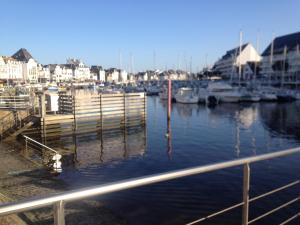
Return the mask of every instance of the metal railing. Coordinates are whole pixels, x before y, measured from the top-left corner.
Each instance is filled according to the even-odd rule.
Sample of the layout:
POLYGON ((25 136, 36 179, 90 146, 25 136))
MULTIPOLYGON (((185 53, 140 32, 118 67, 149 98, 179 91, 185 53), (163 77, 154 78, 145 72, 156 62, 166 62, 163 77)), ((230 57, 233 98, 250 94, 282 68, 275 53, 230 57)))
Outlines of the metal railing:
POLYGON ((42 157, 43 163, 48 165, 49 166, 56 172, 60 172, 62 171, 61 164, 61 160, 60 162, 61 156, 58 151, 55 150, 31 138, 25 135, 22 135, 25 141, 25 153, 27 154, 29 149, 39 152, 42 157))
POLYGON ((31 107, 32 103, 31 105, 30 97, 28 96, 0 96, 0 109, 15 110, 27 109, 31 107))
MULTIPOLYGON (((292 149, 250 157, 203 166, 180 170, 139 178, 122 181, 106 185, 97 186, 92 188, 88 188, 56 195, 44 198, 24 201, 19 203, 11 203, 0 206, 0 216, 3 216, 15 213, 19 213, 48 206, 54 206, 54 225, 65 225, 65 218, 64 207, 65 203, 94 196, 97 196, 128 189, 147 185, 180 178, 224 169, 239 166, 243 166, 243 200, 242 202, 221 210, 202 218, 201 218, 186 224, 196 224, 229 211, 238 207, 243 207, 241 224, 246 225, 251 224, 285 207, 294 203, 300 199, 300 196, 285 203, 253 219, 249 220, 249 203, 296 185, 300 183, 300 180, 295 181, 286 185, 270 191, 250 199, 249 197, 250 179, 250 164, 257 162, 286 156, 298 153, 300 153, 300 147, 292 149)), ((300 212, 281 223, 281 225, 286 224, 300 216, 300 212)))
POLYGON ((30 148, 34 150, 41 151, 49 151, 54 154, 60 154, 57 151, 37 141, 25 135, 22 135, 22 136, 25 140, 25 149, 27 152, 28 148, 30 148))

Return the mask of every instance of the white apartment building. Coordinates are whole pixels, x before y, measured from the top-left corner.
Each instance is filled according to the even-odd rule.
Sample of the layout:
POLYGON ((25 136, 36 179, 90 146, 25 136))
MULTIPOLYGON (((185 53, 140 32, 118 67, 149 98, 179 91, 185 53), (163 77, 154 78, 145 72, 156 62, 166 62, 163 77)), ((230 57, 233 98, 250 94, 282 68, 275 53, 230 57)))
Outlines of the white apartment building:
POLYGON ((49 64, 50 70, 50 78, 51 82, 71 82, 73 79, 73 70, 71 65, 67 64, 61 64, 63 65, 55 64, 51 64, 50 66, 49 64))
POLYGON ((127 71, 124 70, 120 70, 119 73, 119 82, 123 83, 127 83, 128 79, 128 75, 127 71))
POLYGON ((25 48, 21 48, 20 50, 15 53, 12 57, 18 61, 22 62, 23 66, 22 67, 23 77, 24 81, 32 83, 38 83, 38 64, 37 62, 25 48))
MULTIPOLYGON (((216 73, 220 73, 221 76, 225 78, 230 78, 232 77, 233 79, 238 77, 239 69, 239 67, 243 67, 247 62, 260 62, 261 58, 261 57, 257 51, 252 45, 251 43, 248 43, 241 46, 241 50, 240 52, 240 47, 237 47, 226 52, 226 54, 222 56, 222 58, 216 62, 212 70, 216 73)), ((241 79, 245 78, 243 74, 242 75, 241 79)))
POLYGON ((5 80, 11 83, 11 82, 16 81, 22 81, 23 79, 23 63, 11 57, 4 56, 0 56, 0 78, 1 80, 5 80))
POLYGON ((49 66, 44 66, 40 64, 38 66, 38 82, 44 84, 45 84, 49 83, 51 78, 50 75, 50 70, 49 66))
POLYGON ((119 81, 119 70, 115 69, 116 68, 112 68, 105 71, 106 75, 105 73, 106 77, 106 82, 108 82, 113 83, 111 82, 118 83, 119 81))
POLYGON ((262 53, 262 57, 261 74, 275 81, 293 82, 297 81, 300 82, 300 52, 299 48, 300 44, 300 32, 296 32, 298 33, 294 33, 278 37, 275 38, 262 53))
POLYGON ((107 81, 105 79, 105 70, 102 70, 104 69, 100 66, 91 66, 90 72, 91 74, 91 78, 96 81, 100 81, 103 82, 107 81))
POLYGON ((106 80, 105 70, 101 69, 100 71, 99 69, 99 76, 98 80, 102 82, 105 82, 106 80))
POLYGON ((91 80, 91 77, 90 68, 81 61, 82 60, 76 59, 67 59, 67 64, 72 65, 73 71, 73 73, 74 79, 80 81, 91 80))

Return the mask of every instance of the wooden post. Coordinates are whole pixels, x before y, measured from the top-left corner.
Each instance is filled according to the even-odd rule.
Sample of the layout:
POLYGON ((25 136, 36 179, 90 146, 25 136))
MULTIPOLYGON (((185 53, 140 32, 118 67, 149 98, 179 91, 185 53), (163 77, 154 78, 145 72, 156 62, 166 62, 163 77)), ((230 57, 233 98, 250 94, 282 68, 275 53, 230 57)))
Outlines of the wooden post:
POLYGON ((73 110, 73 115, 74 125, 73 132, 75 133, 77 129, 76 114, 76 101, 75 96, 72 96, 72 104, 73 108, 72 106, 73 110))
POLYGON ((171 91, 171 79, 169 79, 168 82, 168 107, 167 118, 168 122, 171 118, 171 102, 172 98, 171 91))
POLYGON ((46 114, 46 109, 45 100, 45 96, 44 92, 37 92, 37 93, 39 97, 39 108, 40 118, 42 122, 43 126, 43 144, 46 144, 46 118, 45 120, 46 114))
POLYGON ((103 108, 102 101, 102 94, 100 94, 100 112, 101 126, 101 135, 103 131, 103 113, 102 106, 103 108))
POLYGON ((123 121, 124 125, 123 123, 124 127, 124 131, 126 128, 126 93, 124 93, 123 95, 123 99, 124 103, 123 101, 124 105, 123 103, 124 109, 124 118, 123 116, 124 123, 123 121))
POLYGON ((46 110, 45 99, 45 95, 44 93, 40 93, 40 108, 41 112, 40 110, 41 116, 41 118, 44 118, 46 114, 46 110))
POLYGON ((143 120, 144 126, 146 124, 146 120, 147 108, 147 97, 145 91, 144 94, 144 115, 143 120))

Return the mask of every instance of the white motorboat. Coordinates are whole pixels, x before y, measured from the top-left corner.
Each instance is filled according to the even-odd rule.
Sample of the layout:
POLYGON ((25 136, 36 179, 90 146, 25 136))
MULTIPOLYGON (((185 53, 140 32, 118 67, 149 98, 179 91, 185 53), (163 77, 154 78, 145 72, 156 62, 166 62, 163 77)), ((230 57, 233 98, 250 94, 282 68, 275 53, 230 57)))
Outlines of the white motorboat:
POLYGON ((180 103, 189 104, 197 104, 199 102, 199 98, 197 94, 195 94, 192 88, 182 87, 184 88, 180 88, 175 96, 176 102, 180 103))
POLYGON ((259 91, 260 95, 261 101, 276 101, 277 99, 277 97, 276 92, 270 89, 263 89, 259 91))
POLYGON ((260 95, 256 93, 246 90, 242 90, 244 91, 241 91, 241 96, 240 101, 243 102, 256 102, 260 101, 260 95))
POLYGON ((214 82, 209 84, 207 89, 209 93, 208 95, 210 96, 214 96, 219 102, 230 103, 232 103, 239 102, 242 95, 241 94, 238 90, 232 89, 234 88, 230 85, 226 83, 220 82, 214 82))

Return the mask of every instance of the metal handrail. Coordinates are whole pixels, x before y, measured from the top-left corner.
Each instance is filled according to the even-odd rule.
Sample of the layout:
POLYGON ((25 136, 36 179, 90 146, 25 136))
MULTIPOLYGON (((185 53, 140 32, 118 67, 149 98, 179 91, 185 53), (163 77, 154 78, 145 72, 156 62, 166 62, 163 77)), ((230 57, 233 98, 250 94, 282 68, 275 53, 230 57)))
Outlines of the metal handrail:
MULTIPOLYGON (((300 147, 281 151, 255 156, 234 160, 202 166, 170 172, 155 175, 132 179, 122 181, 106 185, 96 186, 91 188, 87 188, 75 191, 67 192, 63 194, 59 194, 49 197, 32 200, 23 201, 19 203, 11 203, 0 206, 0 216, 8 215, 14 213, 18 213, 51 205, 54 205, 54 217, 55 225, 64 225, 64 203, 93 196, 105 194, 128 189, 171 180, 193 175, 206 173, 219 170, 244 165, 244 173, 243 204, 243 225, 249 224, 248 216, 249 204, 249 187, 248 189, 250 173, 249 164, 257 162, 286 156, 298 153, 300 153, 300 147)), ((241 203, 236 205, 236 207, 241 205, 241 203)), ((287 187, 292 184, 284 186, 287 187)), ((259 218, 251 221, 258 220, 259 218)), ((275 190, 281 190, 280 188, 275 190)))
POLYGON ((0 96, 0 108, 3 109, 20 109, 29 108, 30 106, 30 96, 0 96))
POLYGON ((46 149, 56 154, 59 154, 57 151, 37 141, 25 135, 21 135, 25 138, 26 147, 27 145, 28 140, 36 144, 41 147, 46 149))

